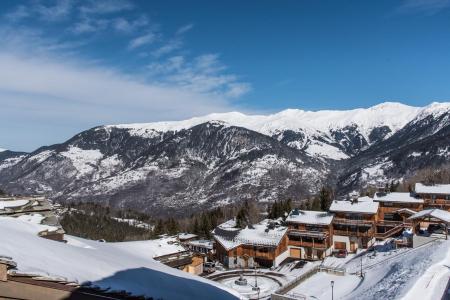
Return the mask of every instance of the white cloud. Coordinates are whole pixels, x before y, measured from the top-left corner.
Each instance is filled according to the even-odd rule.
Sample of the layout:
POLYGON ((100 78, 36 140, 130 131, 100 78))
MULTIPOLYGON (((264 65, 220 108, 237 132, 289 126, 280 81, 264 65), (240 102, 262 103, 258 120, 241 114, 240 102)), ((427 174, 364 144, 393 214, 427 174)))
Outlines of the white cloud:
POLYGON ((71 31, 76 34, 94 33, 97 32, 102 31, 107 29, 110 23, 110 21, 105 19, 100 19, 85 17, 82 18, 82 19, 77 22, 72 26, 71 31))
POLYGON ((165 43, 164 45, 153 51, 152 50, 152 55, 157 58, 162 57, 160 56, 166 55, 172 52, 181 48, 183 44, 182 40, 178 38, 174 38, 165 43))
POLYGON ((151 32, 149 32, 145 34, 135 38, 131 40, 128 46, 129 49, 135 49, 139 47, 153 43, 155 41, 156 37, 155 33, 151 32))
POLYGON ((69 16, 72 11, 73 6, 73 2, 66 0, 57 0, 59 1, 54 1, 54 5, 48 5, 49 2, 44 3, 37 1, 32 2, 28 5, 19 5, 10 12, 5 14, 6 19, 12 22, 18 22, 25 18, 32 17, 36 17, 44 21, 60 21, 65 19, 69 16))
POLYGON ((423 13, 427 15, 433 15, 445 9, 450 8, 450 0, 404 0, 402 4, 397 8, 396 12, 401 13, 423 13))
MULTIPOLYGON (((2 145, 14 149, 30 150, 30 144, 35 146, 62 141, 68 133, 75 133, 92 126, 106 123, 143 122, 162 120, 177 120, 207 113, 234 110, 233 99, 246 93, 251 89, 249 84, 242 82, 236 75, 229 73, 217 54, 207 54, 194 57, 179 55, 176 50, 183 49, 183 35, 194 27, 191 23, 180 27, 169 40, 163 40, 159 25, 150 22, 147 16, 111 15, 120 11, 133 9, 133 4, 125 1, 100 2, 94 1, 75 9, 63 1, 50 6, 47 1, 44 9, 40 1, 29 7, 19 6, 4 16, 8 22, 0 23, 0 38, 2 42, 0 53, 0 135, 8 136, 10 142, 2 145), (89 59, 89 53, 82 52, 87 42, 95 48, 97 39, 88 37, 90 33, 107 35, 112 32, 121 33, 124 45, 121 49, 111 47, 111 51, 126 51, 128 37, 135 36, 128 44, 128 49, 139 50, 126 53, 142 61, 143 68, 135 70, 135 76, 113 67, 106 68, 107 60, 98 62, 89 59), (53 21, 67 19, 59 34, 49 34, 48 24, 39 28, 38 22, 46 23, 41 17, 46 15, 53 21), (19 21, 38 16, 33 27, 19 21), (142 35, 136 37, 136 31, 146 28, 142 35), (68 32, 86 35, 80 36, 67 36, 68 32), (151 45, 155 50, 151 51, 143 45, 151 45), (15 133, 9 134, 12 129, 15 133)), ((189 51, 179 51, 185 55, 189 51)))
POLYGON ((164 62, 149 64, 148 69, 151 76, 170 83, 198 93, 219 94, 228 98, 235 98, 243 95, 251 90, 250 84, 244 82, 240 82, 237 76, 233 74, 225 74, 226 66, 221 63, 217 54, 205 54, 194 58, 192 62, 188 62, 181 56, 174 56, 169 58, 164 62))
POLYGON ((134 6, 131 2, 123 0, 92 0, 87 4, 83 5, 79 7, 79 11, 83 14, 108 14, 115 13, 128 10, 133 10, 134 6))
POLYGON ((181 27, 177 30, 176 34, 179 35, 183 34, 191 30, 194 26, 191 22, 190 24, 187 24, 181 27))
POLYGON ((114 29, 120 32, 129 33, 131 33, 140 28, 149 25, 149 21, 147 17, 145 16, 141 16, 136 19, 131 21, 124 18, 123 17, 117 18, 112 21, 114 29))

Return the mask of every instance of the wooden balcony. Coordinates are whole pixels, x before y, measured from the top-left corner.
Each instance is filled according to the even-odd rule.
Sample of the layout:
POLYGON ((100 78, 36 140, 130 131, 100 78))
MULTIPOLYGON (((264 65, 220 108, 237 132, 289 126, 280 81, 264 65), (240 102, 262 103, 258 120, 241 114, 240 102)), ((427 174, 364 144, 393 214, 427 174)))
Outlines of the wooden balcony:
POLYGON ((311 231, 294 229, 290 229, 288 233, 289 236, 303 237, 307 237, 324 239, 328 237, 329 235, 329 233, 325 231, 311 231))
POLYGON ((290 240, 289 242, 290 247, 291 246, 304 247, 308 247, 310 248, 324 250, 330 247, 325 243, 313 242, 309 242, 290 240))
POLYGON ((363 237, 371 237, 374 235, 374 231, 372 230, 365 231, 361 232, 362 231, 343 230, 336 230, 336 229, 332 231, 334 235, 348 236, 363 237))
POLYGON ((354 220, 342 218, 336 218, 336 216, 333 220, 333 224, 351 225, 358 226, 365 226, 369 227, 373 225, 374 223, 374 221, 370 220, 354 220))

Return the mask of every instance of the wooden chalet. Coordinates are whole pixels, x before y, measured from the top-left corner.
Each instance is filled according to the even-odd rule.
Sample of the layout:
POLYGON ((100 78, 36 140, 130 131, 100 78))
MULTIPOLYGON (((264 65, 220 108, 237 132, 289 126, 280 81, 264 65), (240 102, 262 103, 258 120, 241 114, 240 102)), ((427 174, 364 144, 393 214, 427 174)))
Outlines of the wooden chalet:
POLYGON ((334 249, 345 249, 350 252, 354 252, 359 248, 367 248, 371 246, 375 240, 375 236, 376 230, 375 225, 378 220, 378 213, 379 203, 373 201, 373 199, 369 197, 354 197, 350 200, 334 200, 331 205, 329 210, 334 213, 333 224, 333 245, 334 249))
POLYGON ((213 232, 216 248, 216 257, 223 265, 229 268, 254 268, 256 265, 266 267, 278 266, 280 262, 289 256, 288 247, 287 228, 269 220, 265 220, 255 225, 250 225, 243 229, 237 228, 235 220, 230 220, 215 228, 213 232))
POLYGON ((288 228, 289 245, 290 257, 303 259, 314 260, 322 259, 326 256, 331 255, 333 243, 332 245, 333 228, 332 223, 334 215, 327 212, 307 211, 295 209, 287 216, 286 221, 288 228))
POLYGON ((450 184, 445 184, 427 185, 420 183, 415 183, 415 192, 424 202, 424 208, 435 208, 450 211, 450 184))
POLYGON ((410 227, 411 225, 408 219, 409 217, 419 211, 423 210, 424 203, 423 199, 419 198, 414 193, 406 193, 394 192, 390 193, 382 192, 377 192, 374 196, 374 201, 379 203, 378 218, 376 225, 376 238, 387 238, 399 233, 406 227, 410 227))

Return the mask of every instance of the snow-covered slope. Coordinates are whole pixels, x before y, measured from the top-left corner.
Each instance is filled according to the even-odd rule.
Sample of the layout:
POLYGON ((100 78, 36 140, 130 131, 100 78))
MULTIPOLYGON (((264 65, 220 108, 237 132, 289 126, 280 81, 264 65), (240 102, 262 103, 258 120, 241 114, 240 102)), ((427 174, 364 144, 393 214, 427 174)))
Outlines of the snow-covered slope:
POLYGON ((135 295, 143 295, 157 299, 239 299, 239 294, 232 290, 215 282, 168 267, 152 259, 152 255, 146 247, 141 247, 144 242, 116 243, 104 243, 68 236, 68 244, 37 237, 37 233, 42 230, 41 225, 14 218, 4 217, 0 219, 0 255, 10 257, 17 263, 19 272, 61 278, 70 281, 81 283, 90 283, 103 289, 109 288, 113 291, 125 290, 135 295))

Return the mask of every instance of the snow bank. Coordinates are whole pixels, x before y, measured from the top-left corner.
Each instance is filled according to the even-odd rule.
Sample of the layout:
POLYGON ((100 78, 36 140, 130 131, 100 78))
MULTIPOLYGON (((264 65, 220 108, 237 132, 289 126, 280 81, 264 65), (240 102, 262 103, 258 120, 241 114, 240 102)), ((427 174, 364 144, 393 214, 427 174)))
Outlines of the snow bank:
POLYGON ((158 299, 239 299, 238 293, 219 284, 166 266, 150 258, 150 252, 144 253, 144 247, 138 243, 102 243, 68 236, 69 244, 49 240, 38 237, 37 234, 43 226, 18 219, 3 217, 0 221, 0 255, 9 256, 18 264, 18 270, 22 272, 46 276, 63 277, 69 281, 82 282, 90 282, 96 286, 113 290, 126 290, 137 295, 144 295, 158 299))

